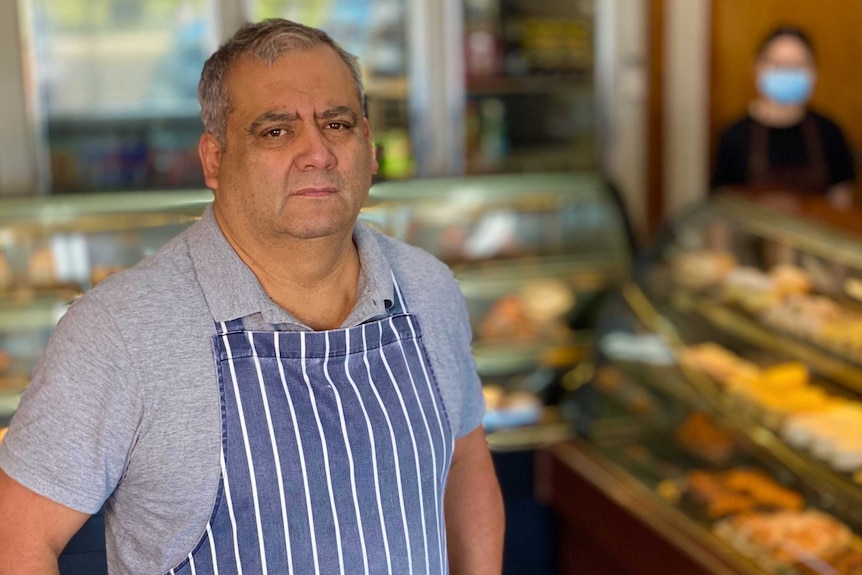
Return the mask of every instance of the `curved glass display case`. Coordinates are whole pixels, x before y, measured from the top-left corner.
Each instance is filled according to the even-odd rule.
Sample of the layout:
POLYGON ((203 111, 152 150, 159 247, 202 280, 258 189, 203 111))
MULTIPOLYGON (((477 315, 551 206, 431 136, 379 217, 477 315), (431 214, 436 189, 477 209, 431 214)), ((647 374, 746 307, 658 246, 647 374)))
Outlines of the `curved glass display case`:
MULTIPOLYGON (((625 276, 629 267, 629 247, 626 222, 614 193, 594 174, 537 174, 415 180, 375 184, 360 218, 386 232, 427 250, 451 266, 466 296, 475 336, 475 353, 492 408, 486 423, 490 430, 520 429, 519 442, 537 431, 536 423, 554 421, 556 433, 568 433, 568 426, 559 414, 559 374, 592 353, 592 304, 625 276)), ((7 424, 52 331, 70 301, 110 274, 139 262, 198 218, 213 196, 210 191, 62 195, 0 200, 0 428, 7 424)), ((540 426, 541 433, 547 434, 552 427, 540 426)))
POLYGON ((484 423, 492 449, 499 451, 526 449, 572 436, 570 422, 561 409, 574 372, 584 375, 583 366, 591 366, 594 349, 594 312, 598 303, 627 277, 630 266, 631 242, 628 224, 618 198, 606 182, 595 173, 486 175, 459 179, 437 178, 375 185, 362 217, 383 231, 429 251, 450 266, 467 301, 474 336, 473 349, 485 393, 487 408, 484 423))
POLYGON ((56 323, 72 300, 110 274, 130 266, 154 252, 165 242, 198 218, 204 207, 212 198, 211 191, 195 192, 145 193, 52 196, 0 199, 0 427, 7 425, 17 406, 20 394, 29 382, 30 373, 38 360, 56 323))
POLYGON ((713 198, 670 224, 658 242, 634 265, 633 277, 604 308, 599 321, 596 377, 576 392, 577 422, 584 439, 572 447, 605 470, 609 483, 635 495, 630 512, 672 518, 673 527, 652 527, 670 539, 683 538, 691 549, 707 550, 721 568, 700 567, 703 572, 798 574, 862 573, 862 354, 862 235, 842 228, 860 214, 833 213, 818 199, 787 203, 772 197, 767 204, 729 196, 713 198))

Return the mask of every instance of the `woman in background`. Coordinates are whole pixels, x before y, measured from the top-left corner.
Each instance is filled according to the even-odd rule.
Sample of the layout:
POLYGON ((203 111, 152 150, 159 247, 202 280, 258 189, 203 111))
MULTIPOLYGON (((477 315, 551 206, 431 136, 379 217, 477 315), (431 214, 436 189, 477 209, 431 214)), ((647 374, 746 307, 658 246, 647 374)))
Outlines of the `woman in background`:
POLYGON ((808 105, 816 80, 816 63, 813 47, 808 37, 800 29, 784 27, 773 31, 762 43, 757 54, 754 68, 759 96, 749 104, 747 114, 726 129, 721 136, 712 184, 714 188, 729 187, 768 191, 826 195, 833 206, 844 208, 852 204, 852 183, 855 177, 852 156, 842 131, 835 122, 809 109, 808 105))

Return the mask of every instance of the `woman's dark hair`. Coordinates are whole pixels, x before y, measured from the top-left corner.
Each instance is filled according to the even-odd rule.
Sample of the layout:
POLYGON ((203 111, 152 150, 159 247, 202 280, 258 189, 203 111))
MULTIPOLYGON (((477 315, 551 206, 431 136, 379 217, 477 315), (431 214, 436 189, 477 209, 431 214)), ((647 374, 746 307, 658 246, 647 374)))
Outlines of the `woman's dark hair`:
POLYGON ((756 54, 757 58, 760 58, 774 40, 783 37, 790 37, 795 38, 801 42, 808 50, 812 57, 812 60, 816 59, 815 51, 812 43, 809 37, 804 31, 797 27, 791 26, 782 26, 773 30, 760 44, 756 54))

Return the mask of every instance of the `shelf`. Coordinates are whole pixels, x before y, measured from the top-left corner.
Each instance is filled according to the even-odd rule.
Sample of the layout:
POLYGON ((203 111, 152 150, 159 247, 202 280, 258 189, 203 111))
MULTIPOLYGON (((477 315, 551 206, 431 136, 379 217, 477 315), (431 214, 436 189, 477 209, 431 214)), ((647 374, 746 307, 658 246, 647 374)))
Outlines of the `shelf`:
POLYGON ((599 255, 569 256, 547 256, 506 261, 489 261, 478 264, 453 266, 453 272, 465 297, 489 297, 493 294, 502 294, 537 278, 551 278, 564 280, 577 293, 597 292, 615 285, 626 276, 628 261, 621 257, 599 255))
MULTIPOLYGON (((752 414, 742 410, 706 376, 698 371, 686 367, 679 360, 685 344, 674 327, 651 303, 636 284, 628 283, 623 289, 626 302, 643 325, 662 336, 676 357, 681 376, 690 384, 690 388, 703 398, 704 402, 698 402, 697 408, 704 409, 724 422, 728 428, 753 448, 782 465, 809 484, 826 491, 854 506, 862 505, 862 474, 842 474, 834 471, 823 463, 789 447, 773 430, 763 425, 759 419, 752 414)), ((690 402, 689 392, 675 394, 683 402, 690 402)), ((644 374, 644 384, 651 385, 653 380, 644 374)), ((666 390, 675 386, 662 386, 666 390)))
POLYGON ((10 393, 3 391, 5 392, 0 392, 0 427, 8 426, 12 416, 17 409, 20 402, 20 392, 16 393, 10 393))
POLYGON ((207 190, 168 192, 133 192, 111 193, 76 194, 4 199, 0 207, 0 226, 18 233, 36 234, 41 231, 81 233, 113 231, 138 230, 145 228, 188 223, 198 218, 205 208, 212 200, 212 192, 207 190))
POLYGON ((375 185, 370 189, 369 200, 377 203, 388 201, 412 204, 418 201, 429 201, 441 206, 449 201, 469 198, 473 203, 509 204, 513 202, 532 201, 535 196, 542 197, 552 195, 563 201, 574 201, 579 203, 600 205, 607 200, 607 183, 599 173, 594 171, 581 172, 517 174, 500 174, 465 177, 419 178, 408 181, 387 181, 375 185))
POLYGON ((569 93, 583 95, 593 95, 595 91, 591 76, 587 73, 582 74, 572 74, 519 76, 478 77, 469 78, 466 83, 466 88, 468 96, 493 95, 520 95, 558 93, 569 93))
POLYGON ((57 292, 57 298, 41 297, 37 299, 22 298, 13 296, 7 297, 0 296, 0 334, 21 331, 33 331, 47 329, 53 329, 68 307, 70 292, 57 292))
POLYGON ((546 421, 533 425, 503 429, 489 433, 487 437, 489 448, 494 452, 505 452, 531 450, 569 440, 574 437, 574 431, 569 423, 561 421, 558 413, 551 408, 545 408, 545 413, 543 417, 546 421))
POLYGON ((862 395, 862 367, 822 349, 789 336, 783 335, 764 327, 757 321, 740 312, 717 303, 708 298, 687 292, 677 291, 672 295, 671 306, 680 312, 698 314, 706 319, 717 328, 746 342, 776 353, 796 358, 811 367, 818 373, 841 384, 850 390, 862 395))
POLYGON ((582 146, 574 145, 570 142, 561 142, 557 144, 547 144, 525 145, 514 147, 504 156, 496 160, 487 160, 476 154, 467 158, 467 174, 486 174, 500 172, 521 172, 542 171, 583 170, 594 168, 596 163, 594 145, 582 146))
POLYGON ((366 97, 374 99, 405 100, 409 99, 409 82, 407 77, 381 77, 380 76, 368 78, 364 83, 364 89, 366 97))
POLYGON ((592 351, 594 337, 591 331, 571 332, 570 337, 564 341, 535 339, 521 342, 477 340, 472 344, 473 353, 479 374, 484 376, 505 375, 518 372, 530 371, 541 365, 544 357, 553 350, 565 352, 573 365, 587 358, 592 351))
POLYGON ((703 214, 712 221, 719 221, 724 218, 728 219, 734 227, 740 228, 753 237, 761 237, 823 258, 828 261, 862 270, 862 253, 859 249, 858 221, 859 211, 841 214, 854 220, 856 233, 841 230, 822 222, 804 219, 807 212, 811 212, 811 217, 817 217, 822 207, 816 202, 817 198, 813 198, 799 208, 801 218, 794 218, 789 215, 737 197, 727 196, 714 198, 713 210, 703 214))
POLYGON ((178 122, 200 123, 200 109, 196 100, 192 100, 184 104, 161 106, 152 103, 136 108, 125 108, 111 107, 95 109, 57 112, 52 113, 47 116, 47 123, 50 129, 61 127, 74 126, 76 130, 83 126, 101 130, 102 125, 124 124, 151 124, 157 122, 170 122, 174 124, 178 122))

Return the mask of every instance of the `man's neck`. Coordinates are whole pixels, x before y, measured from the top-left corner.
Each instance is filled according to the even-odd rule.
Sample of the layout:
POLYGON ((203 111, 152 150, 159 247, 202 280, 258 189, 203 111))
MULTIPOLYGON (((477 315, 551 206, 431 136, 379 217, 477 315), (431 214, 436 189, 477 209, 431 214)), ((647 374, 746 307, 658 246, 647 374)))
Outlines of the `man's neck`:
POLYGON ((254 273, 264 290, 274 302, 306 325, 317 330, 338 328, 349 315, 356 303, 360 268, 358 251, 352 239, 352 231, 341 236, 307 239, 285 237, 273 242, 260 242, 246 236, 240 238, 219 220, 223 234, 241 259, 254 273))

